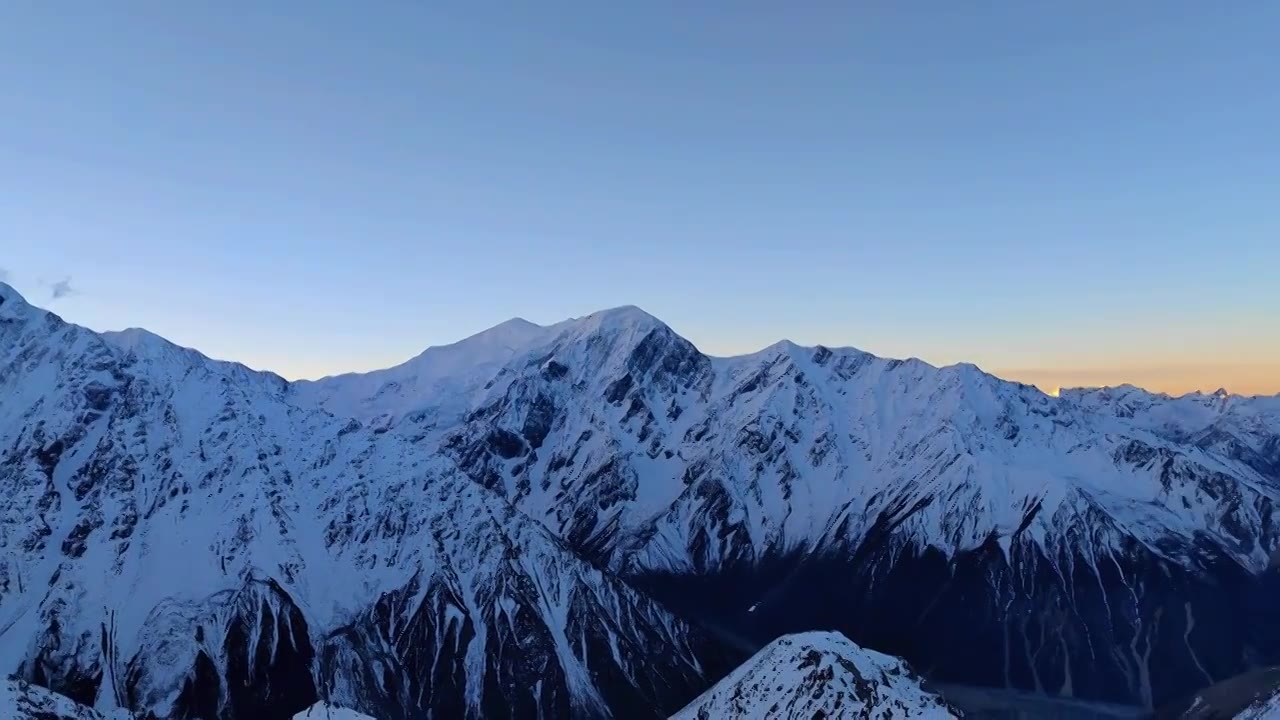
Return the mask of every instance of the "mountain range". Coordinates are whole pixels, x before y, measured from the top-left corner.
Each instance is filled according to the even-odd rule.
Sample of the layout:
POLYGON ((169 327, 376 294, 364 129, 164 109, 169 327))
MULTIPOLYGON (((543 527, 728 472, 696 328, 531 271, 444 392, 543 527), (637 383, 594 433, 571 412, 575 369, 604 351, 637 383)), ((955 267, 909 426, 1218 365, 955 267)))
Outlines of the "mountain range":
POLYGON ((1130 387, 1065 391, 1058 397, 963 366, 885 359, 853 349, 777 344, 750 356, 712 358, 644 311, 626 306, 544 327, 516 319, 383 371, 296 382, 207 357, 142 330, 100 334, 65 322, 0 283, 0 671, 106 713, 120 708, 160 717, 285 718, 323 701, 378 717, 663 717, 680 710, 757 651, 785 634, 834 629, 870 652, 900 656, 930 680, 1155 707, 1238 673, 1280 661, 1275 504, 1280 498, 1280 398, 1206 394, 1169 397, 1130 387))

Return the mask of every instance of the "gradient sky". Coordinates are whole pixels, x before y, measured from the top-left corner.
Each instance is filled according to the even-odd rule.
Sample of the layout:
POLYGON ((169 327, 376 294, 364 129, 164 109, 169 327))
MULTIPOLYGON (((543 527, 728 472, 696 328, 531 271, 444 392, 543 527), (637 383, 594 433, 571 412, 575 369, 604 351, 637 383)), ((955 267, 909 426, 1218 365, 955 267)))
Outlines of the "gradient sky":
POLYGON ((385 366, 516 315, 547 323, 618 304, 638 304, 714 355, 753 351, 784 337, 945 364, 962 360, 1043 386, 1132 382, 1164 391, 1280 392, 1280 3, 1202 1, 903 3, 601 2, 123 2, 65 4, 19 0, 0 6, 0 269, 32 301, 97 330, 139 325, 211 354, 299 378, 385 366))

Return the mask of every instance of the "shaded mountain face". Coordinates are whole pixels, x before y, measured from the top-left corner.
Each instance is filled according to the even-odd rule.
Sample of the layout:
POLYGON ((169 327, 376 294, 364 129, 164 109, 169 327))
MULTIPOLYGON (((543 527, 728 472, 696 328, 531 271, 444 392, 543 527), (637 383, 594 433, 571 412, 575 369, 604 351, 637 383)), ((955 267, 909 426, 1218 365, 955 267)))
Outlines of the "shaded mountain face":
POLYGON ((296 404, 318 403, 336 413, 358 406, 357 418, 450 458, 467 476, 542 524, 580 555, 744 645, 757 647, 783 633, 834 627, 864 646, 903 656, 927 675, 945 680, 1152 706, 1277 657, 1274 640, 1260 636, 1249 609, 1278 538, 1274 507, 1280 496, 1278 399, 1205 396, 1170 398, 1127 389, 1047 396, 1032 387, 1003 381, 967 365, 936 368, 919 361, 886 360, 853 349, 805 348, 783 342, 750 356, 711 359, 659 321, 634 308, 621 308, 511 336, 499 343, 462 341, 471 370, 417 368, 431 383, 406 380, 405 369, 329 379, 287 392, 296 404))
POLYGON ((812 632, 782 637, 771 643, 681 711, 672 716, 672 720, 712 720, 722 718, 769 718, 775 720, 810 720, 814 718, 836 718, 861 719, 884 718, 942 720, 959 716, 941 698, 922 689, 918 678, 902 660, 861 648, 838 633, 812 632))
POLYGON ((288 718, 323 699, 386 720, 415 717, 659 717, 678 709, 718 675, 719 647, 651 600, 573 554, 557 536, 469 477, 438 449, 295 401, 296 390, 280 377, 209 359, 141 331, 99 335, 30 306, 0 283, 0 670, 102 711, 121 708, 173 718, 288 718))

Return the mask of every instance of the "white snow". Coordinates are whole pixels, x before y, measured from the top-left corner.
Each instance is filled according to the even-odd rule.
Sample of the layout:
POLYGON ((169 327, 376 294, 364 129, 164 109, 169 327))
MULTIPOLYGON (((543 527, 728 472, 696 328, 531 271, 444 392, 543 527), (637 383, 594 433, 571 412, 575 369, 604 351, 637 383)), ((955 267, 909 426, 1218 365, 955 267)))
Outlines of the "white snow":
POLYGON ((79 704, 68 698, 35 685, 12 679, 0 680, 0 717, 4 720, 132 720, 134 716, 123 710, 99 712, 79 704))
POLYGON ((1236 716, 1234 720, 1280 720, 1280 692, 1266 699, 1261 700, 1247 708, 1236 716))
POLYGON ((689 720, 709 718, 769 718, 773 720, 808 720, 815 717, 838 718, 894 718, 900 720, 940 720, 957 717, 940 698, 921 689, 918 678, 902 660, 862 648, 838 633, 812 632, 781 637, 767 646, 686 707, 672 716, 673 720, 689 720))
MULTIPOLYGON (((277 580, 300 602, 310 628, 335 628, 416 575, 449 583, 463 606, 447 610, 477 623, 468 659, 481 670, 487 617, 505 624, 511 615, 494 610, 509 543, 522 548, 520 566, 539 587, 540 615, 579 702, 597 702, 570 619, 574 592, 591 592, 605 608, 639 603, 552 538, 587 537, 613 571, 710 570, 730 560, 856 543, 883 514, 895 515, 897 536, 953 555, 994 539, 1008 553, 1018 537, 1052 549, 1067 545, 1091 564, 1110 563, 1129 539, 1155 549, 1208 540, 1249 569, 1265 567, 1270 555, 1260 506, 1280 501, 1280 488, 1241 458, 1280 435, 1280 398, 1193 394, 1176 399, 1131 388, 1062 391, 1059 399, 964 365, 936 368, 918 360, 894 361, 849 348, 805 348, 786 341, 741 357, 709 358, 639 308, 622 307, 543 327, 517 319, 382 371, 296 383, 204 356, 139 329, 101 335, 54 320, 0 282, 0 448, 23 448, 21 461, 0 475, 0 673, 17 669, 56 607, 93 607, 96 612, 61 617, 80 661, 98 663, 103 616, 95 609, 108 607, 121 664, 141 651, 162 659, 145 682, 158 708, 173 700, 179 673, 196 650, 186 631, 194 624, 214 628, 226 618, 209 607, 252 577, 277 580), (516 457, 496 457, 486 448, 496 427, 521 439, 516 457), (535 452, 525 437, 534 406, 549 407, 550 422, 535 452), (84 551, 72 559, 61 549, 65 540, 87 527, 84 551), (1230 486, 1225 498, 1205 478, 1230 486)), ((644 620, 681 643, 675 619, 648 607, 644 620)), ((97 705, 111 704, 108 680, 97 705)))
POLYGON ((381 720, 371 716, 324 702, 319 702, 309 708, 294 715, 293 720, 381 720))
POLYGON ((690 386, 674 389, 649 379, 614 405, 603 400, 614 383, 630 374, 634 351, 653 333, 669 333, 668 351, 683 341, 655 318, 630 306, 546 326, 496 327, 497 344, 472 339, 424 353, 455 348, 465 360, 410 363, 385 371, 294 385, 295 400, 385 426, 432 447, 455 435, 478 438, 496 425, 520 434, 533 400, 546 399, 557 419, 532 462, 511 459, 494 468, 510 501, 562 537, 574 535, 586 517, 593 520, 591 542, 604 548, 613 567, 686 571, 717 564, 732 556, 808 550, 829 542, 853 543, 889 507, 912 508, 922 499, 933 500, 897 526, 900 535, 953 555, 994 539, 1008 554, 1016 534, 1046 547, 1070 542, 1071 529, 1099 510, 1114 520, 1114 531, 1089 534, 1084 553, 1096 565, 1126 536, 1155 548, 1169 535, 1187 541, 1202 533, 1247 567, 1264 567, 1270 548, 1233 537, 1221 525, 1223 501, 1196 479, 1219 473, 1238 483, 1245 498, 1236 521, 1258 533, 1264 520, 1253 508, 1260 497, 1280 501, 1280 490, 1234 456, 1230 445, 1200 440, 1219 427, 1255 450, 1280 433, 1280 397, 1247 398, 1220 393, 1172 398, 1129 387, 1062 391, 1060 399, 992 376, 967 363, 937 368, 918 360, 889 360, 850 348, 805 348, 784 340, 750 356, 706 358, 690 386), (722 516, 707 517, 707 492, 689 492, 686 470, 702 468, 727 507, 722 516), (1158 458, 1147 463, 1119 459, 1131 445, 1158 458), (551 362, 568 369, 564 381, 546 377, 551 362), (699 534, 706 541, 700 556, 689 549, 699 534), (471 423, 469 413, 493 409, 471 423), (707 522, 723 527, 708 533, 707 522))

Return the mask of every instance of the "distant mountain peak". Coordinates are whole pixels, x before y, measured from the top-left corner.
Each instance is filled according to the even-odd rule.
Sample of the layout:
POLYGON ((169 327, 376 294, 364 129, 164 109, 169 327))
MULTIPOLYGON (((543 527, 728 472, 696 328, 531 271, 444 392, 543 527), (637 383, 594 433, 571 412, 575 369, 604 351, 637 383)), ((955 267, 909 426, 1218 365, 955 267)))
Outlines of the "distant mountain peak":
POLYGON ((145 346, 169 348, 187 350, 163 337, 145 329, 137 327, 132 327, 117 331, 105 331, 100 334, 104 339, 123 349, 137 349, 145 346))
POLYGON ((627 321, 642 322, 656 319, 653 315, 635 305, 628 304, 609 308, 602 309, 589 314, 584 318, 591 318, 608 319, 621 322, 627 321))
POLYGON ((459 350, 467 349, 480 350, 484 348, 513 350, 523 348, 548 335, 548 328, 519 317, 514 317, 484 330, 452 343, 430 346, 410 362, 426 357, 432 353, 448 348, 459 350))

